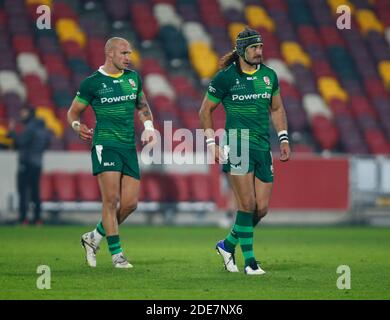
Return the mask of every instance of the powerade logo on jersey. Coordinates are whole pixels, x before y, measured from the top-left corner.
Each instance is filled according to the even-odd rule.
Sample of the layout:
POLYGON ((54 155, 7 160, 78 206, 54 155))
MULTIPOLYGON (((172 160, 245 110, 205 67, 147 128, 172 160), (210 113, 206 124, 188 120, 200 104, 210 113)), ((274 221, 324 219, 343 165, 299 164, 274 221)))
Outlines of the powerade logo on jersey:
POLYGON ((120 96, 107 98, 105 97, 101 98, 101 104, 108 103, 118 102, 122 102, 131 100, 135 100, 137 97, 137 95, 133 93, 130 95, 120 96))
POLYGON ((269 93, 264 93, 260 94, 255 94, 237 95, 232 95, 232 101, 238 100, 240 101, 256 99, 262 98, 265 99, 269 99, 271 98, 271 94, 269 93))

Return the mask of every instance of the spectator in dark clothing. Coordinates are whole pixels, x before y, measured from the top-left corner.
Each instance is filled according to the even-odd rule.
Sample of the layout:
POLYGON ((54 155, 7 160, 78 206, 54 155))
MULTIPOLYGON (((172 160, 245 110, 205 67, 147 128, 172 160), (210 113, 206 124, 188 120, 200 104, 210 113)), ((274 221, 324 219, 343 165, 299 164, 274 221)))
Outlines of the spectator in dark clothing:
POLYGON ((20 114, 21 121, 24 125, 24 130, 19 134, 14 131, 15 125, 15 121, 11 120, 9 127, 10 131, 8 136, 14 140, 14 145, 19 154, 18 163, 17 186, 19 197, 19 222, 23 224, 30 224, 27 218, 28 208, 31 200, 34 205, 34 224, 42 224, 41 216, 40 181, 42 166, 42 160, 44 151, 49 147, 51 134, 46 128, 43 121, 35 117, 35 110, 28 108, 22 108, 20 114))

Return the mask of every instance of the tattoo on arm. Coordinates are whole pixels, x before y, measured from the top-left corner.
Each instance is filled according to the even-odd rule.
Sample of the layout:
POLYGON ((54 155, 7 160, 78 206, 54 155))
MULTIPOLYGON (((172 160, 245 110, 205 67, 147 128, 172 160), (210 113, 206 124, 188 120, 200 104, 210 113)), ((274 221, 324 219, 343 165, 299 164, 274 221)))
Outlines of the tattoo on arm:
POLYGON ((136 105, 138 106, 136 106, 138 110, 140 110, 144 108, 149 108, 149 106, 147 102, 145 101, 141 101, 136 105))
POLYGON ((136 106, 138 110, 140 110, 146 107, 148 110, 149 108, 149 106, 147 101, 144 95, 143 95, 140 100, 136 106))
POLYGON ((151 114, 149 110, 144 110, 146 111, 141 111, 142 115, 146 117, 151 116, 151 114))
POLYGON ((137 104, 136 107, 138 110, 138 114, 141 120, 141 121, 148 120, 148 119, 153 120, 152 117, 152 113, 151 111, 148 103, 145 96, 143 95, 140 100, 137 104))

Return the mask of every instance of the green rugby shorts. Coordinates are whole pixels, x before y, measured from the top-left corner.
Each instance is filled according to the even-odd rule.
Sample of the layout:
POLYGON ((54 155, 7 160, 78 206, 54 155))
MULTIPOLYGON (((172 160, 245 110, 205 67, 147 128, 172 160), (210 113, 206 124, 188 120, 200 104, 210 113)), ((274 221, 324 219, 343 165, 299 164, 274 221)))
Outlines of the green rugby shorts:
POLYGON ((96 145, 92 148, 91 152, 93 175, 97 175, 103 172, 112 171, 116 171, 120 172, 125 175, 127 175, 139 180, 140 178, 140 173, 136 149, 134 148, 123 148, 108 146, 96 145))
POLYGON ((248 149, 244 150, 242 156, 240 148, 238 148, 237 152, 226 151, 225 148, 225 153, 228 157, 227 162, 223 164, 223 171, 226 173, 230 173, 233 175, 244 175, 253 172, 256 177, 263 182, 269 183, 274 181, 273 168, 273 164, 272 153, 269 151, 264 151, 252 149, 248 149))

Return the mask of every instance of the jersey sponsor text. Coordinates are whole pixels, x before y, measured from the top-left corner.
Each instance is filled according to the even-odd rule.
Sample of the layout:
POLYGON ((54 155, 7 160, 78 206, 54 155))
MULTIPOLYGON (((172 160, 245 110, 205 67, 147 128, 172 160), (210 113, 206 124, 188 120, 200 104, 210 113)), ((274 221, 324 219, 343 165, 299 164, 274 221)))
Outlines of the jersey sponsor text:
POLYGON ((236 94, 232 95, 232 101, 239 100, 239 101, 257 99, 261 98, 266 99, 270 99, 272 94, 264 92, 266 93, 252 94, 238 95, 236 94))

